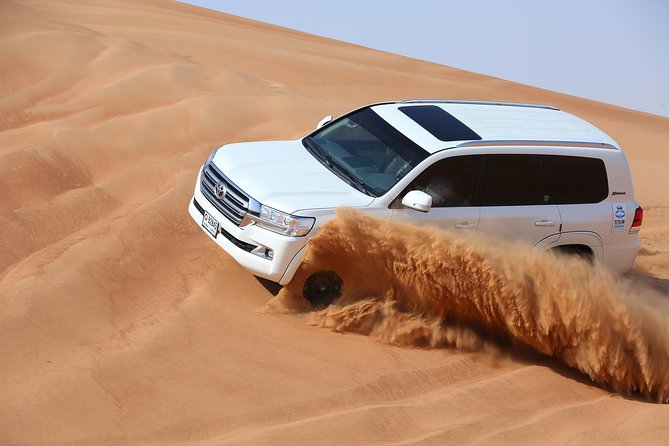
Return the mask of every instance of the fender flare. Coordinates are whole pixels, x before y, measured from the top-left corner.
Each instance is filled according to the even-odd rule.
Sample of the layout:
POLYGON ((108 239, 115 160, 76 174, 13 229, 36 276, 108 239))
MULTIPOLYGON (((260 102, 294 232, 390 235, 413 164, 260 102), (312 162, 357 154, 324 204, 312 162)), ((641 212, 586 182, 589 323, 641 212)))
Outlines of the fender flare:
POLYGON ((587 246, 592 251, 594 259, 597 261, 602 261, 603 257, 603 240, 597 233, 589 231, 571 231, 561 233, 558 241, 545 248, 548 249, 560 246, 571 245, 580 245, 587 246))

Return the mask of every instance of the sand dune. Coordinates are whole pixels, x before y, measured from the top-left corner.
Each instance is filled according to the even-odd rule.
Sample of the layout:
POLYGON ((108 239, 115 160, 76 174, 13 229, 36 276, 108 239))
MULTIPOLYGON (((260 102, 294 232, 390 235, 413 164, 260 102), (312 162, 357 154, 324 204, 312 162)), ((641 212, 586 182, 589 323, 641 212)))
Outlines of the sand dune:
POLYGON ((169 1, 4 1, 0 3, 0 184, 0 400, 0 444, 324 444, 337 443, 592 444, 666 444, 669 407, 613 392, 555 360, 527 352, 492 354, 485 349, 462 351, 448 347, 431 349, 387 345, 370 336, 336 334, 313 325, 313 314, 272 314, 263 310, 273 295, 210 242, 188 218, 186 207, 198 168, 212 148, 233 141, 294 138, 305 133, 325 114, 337 114, 372 101, 416 97, 446 97, 550 103, 594 122, 622 144, 632 167, 637 197, 647 211, 642 233, 643 249, 630 278, 669 297, 669 157, 664 149, 669 136, 668 119, 329 40, 169 1))

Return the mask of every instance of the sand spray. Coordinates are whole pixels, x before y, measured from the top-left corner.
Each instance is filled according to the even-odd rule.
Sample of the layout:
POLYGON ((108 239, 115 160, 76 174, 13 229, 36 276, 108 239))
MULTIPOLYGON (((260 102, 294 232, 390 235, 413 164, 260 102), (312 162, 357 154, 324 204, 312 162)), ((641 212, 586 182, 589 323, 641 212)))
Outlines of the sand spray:
POLYGON ((268 311, 309 312, 310 323, 338 331, 360 333, 394 345, 428 347, 452 347, 464 350, 494 350, 496 344, 491 339, 502 338, 556 358, 588 375, 593 381, 623 393, 639 393, 652 401, 669 402, 669 297, 579 259, 547 253, 532 253, 524 246, 476 235, 410 226, 368 216, 350 209, 340 209, 335 220, 328 222, 310 242, 304 261, 294 278, 267 306, 268 311), (312 310, 301 295, 304 282, 312 273, 323 270, 335 271, 343 278, 342 296, 328 307, 312 310))

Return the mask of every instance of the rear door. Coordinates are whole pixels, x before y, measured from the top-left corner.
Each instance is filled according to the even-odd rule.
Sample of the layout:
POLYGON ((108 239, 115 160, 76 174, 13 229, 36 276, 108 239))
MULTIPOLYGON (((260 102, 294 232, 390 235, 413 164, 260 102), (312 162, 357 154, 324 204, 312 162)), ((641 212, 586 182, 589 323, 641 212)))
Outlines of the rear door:
POLYGON ((480 213, 479 230, 490 235, 507 239, 524 241, 533 246, 539 244, 544 247, 556 242, 559 238, 561 219, 557 204, 553 204, 553 198, 546 187, 542 170, 543 157, 538 155, 512 154, 486 155, 480 193, 480 213))
POLYGON ((473 231, 477 229, 479 221, 479 210, 475 202, 475 194, 482 163, 482 156, 476 155, 470 155, 442 159, 436 162, 420 174, 410 184, 397 198, 391 205, 393 221, 409 222, 438 227, 442 229, 452 229, 473 231), (412 190, 421 190, 432 196, 432 208, 425 213, 404 207, 400 202, 405 194, 412 190))
POLYGON ((614 231, 624 232, 628 211, 625 203, 612 203, 606 200, 609 194, 608 181, 605 164, 601 159, 587 157, 567 156, 552 156, 548 162, 551 168, 546 171, 549 183, 562 217, 561 244, 576 244, 589 246, 593 253, 595 259, 601 260, 603 255, 602 242, 602 237, 614 231), (622 221, 622 227, 616 226, 622 221))
POLYGON ((601 159, 585 157, 569 156, 550 156, 546 162, 549 166, 545 174, 554 200, 559 206, 563 224, 562 233, 578 231, 593 231, 599 235, 606 234, 615 229, 614 220, 616 210, 624 223, 627 211, 625 204, 620 202, 621 209, 612 209, 611 203, 605 201, 609 194, 608 182, 605 164, 601 159))

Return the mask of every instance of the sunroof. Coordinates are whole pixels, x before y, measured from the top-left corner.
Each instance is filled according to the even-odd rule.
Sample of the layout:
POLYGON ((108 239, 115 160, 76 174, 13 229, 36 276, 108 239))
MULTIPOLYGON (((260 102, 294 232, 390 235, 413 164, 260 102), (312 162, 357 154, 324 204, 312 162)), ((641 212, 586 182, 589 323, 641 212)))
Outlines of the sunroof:
POLYGON ((415 106, 409 106, 399 107, 399 110, 409 117, 439 140, 444 141, 481 140, 482 138, 476 133, 459 120, 440 107, 433 105, 417 105, 415 106))

